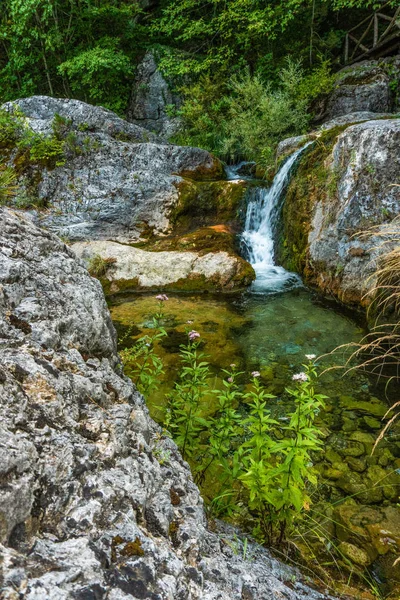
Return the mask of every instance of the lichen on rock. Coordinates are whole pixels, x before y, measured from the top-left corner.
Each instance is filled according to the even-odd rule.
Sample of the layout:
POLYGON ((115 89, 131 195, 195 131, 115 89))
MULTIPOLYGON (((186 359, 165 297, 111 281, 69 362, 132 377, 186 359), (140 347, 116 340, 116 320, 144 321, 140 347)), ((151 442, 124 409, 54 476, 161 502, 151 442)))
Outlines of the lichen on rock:
POLYGON ((379 235, 383 233, 385 226, 400 213, 400 188, 395 185, 399 166, 400 120, 395 118, 368 121, 358 124, 328 130, 305 152, 289 187, 283 214, 283 234, 280 252, 284 265, 301 271, 308 282, 316 286, 325 294, 353 306, 367 305, 369 301, 368 293, 374 282, 372 275, 383 249, 379 242, 379 235), (362 235, 370 230, 372 235, 362 235))
POLYGON ((297 600, 321 600, 328 595, 314 591, 303 582, 300 574, 271 557, 267 550, 249 542, 246 549, 250 560, 232 550, 233 539, 241 534, 222 524, 219 533, 208 531, 202 499, 175 445, 150 418, 143 399, 128 379, 123 376, 116 348, 116 336, 99 282, 92 278, 70 249, 52 234, 41 230, 20 215, 0 207, 0 509, 1 561, 0 596, 6 600, 22 598, 26 600, 84 598, 179 600, 232 600, 263 598, 297 600), (173 501, 172 488, 179 494, 180 502, 173 501))

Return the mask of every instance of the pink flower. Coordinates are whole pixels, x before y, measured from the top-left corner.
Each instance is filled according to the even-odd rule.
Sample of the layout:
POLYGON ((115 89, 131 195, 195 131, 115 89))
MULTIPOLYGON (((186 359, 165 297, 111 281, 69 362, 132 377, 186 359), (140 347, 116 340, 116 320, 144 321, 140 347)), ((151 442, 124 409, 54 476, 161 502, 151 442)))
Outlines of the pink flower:
POLYGON ((230 383, 233 383, 234 379, 231 377, 230 377, 226 380, 230 383))
POLYGON ((164 294, 159 294, 161 295, 157 295, 156 298, 158 300, 161 302, 166 301, 168 301, 168 296, 164 294))
POLYGON ((200 333, 194 330, 193 330, 189 332, 188 336, 190 341, 194 341, 196 339, 200 338, 200 333))
POLYGON ((302 373, 295 374, 292 376, 292 380, 295 381, 300 381, 304 382, 308 380, 308 376, 304 372, 300 372, 302 373))
POLYGON ((259 371, 254 371, 251 373, 252 377, 257 378, 261 376, 259 375, 261 375, 259 371))

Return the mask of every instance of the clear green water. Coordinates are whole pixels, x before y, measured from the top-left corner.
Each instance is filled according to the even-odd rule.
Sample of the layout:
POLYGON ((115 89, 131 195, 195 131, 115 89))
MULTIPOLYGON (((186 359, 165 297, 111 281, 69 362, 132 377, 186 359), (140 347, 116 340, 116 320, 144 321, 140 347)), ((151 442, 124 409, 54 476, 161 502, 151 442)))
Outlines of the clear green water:
MULTIPOLYGON (((147 401, 152 416, 161 423, 166 393, 171 391, 179 370, 179 345, 186 342, 188 330, 196 329, 201 335, 202 349, 211 365, 210 388, 221 386, 220 369, 235 363, 244 373, 243 386, 246 391, 253 370, 260 370, 263 382, 269 392, 275 395, 269 406, 275 418, 283 419, 292 408, 286 388, 293 385, 292 376, 301 370, 307 354, 317 354, 320 373, 318 387, 328 398, 325 409, 319 416, 317 422, 324 440, 323 451, 315 457, 315 468, 319 474, 320 484, 313 500, 316 522, 325 518, 322 536, 306 531, 302 538, 294 540, 305 556, 311 549, 327 564, 332 560, 330 552, 326 552, 327 542, 321 541, 327 530, 327 539, 338 541, 345 531, 351 531, 353 521, 348 520, 344 530, 339 521, 346 518, 340 511, 341 504, 349 501, 356 505, 355 511, 364 511, 353 541, 364 546, 377 558, 373 564, 374 573, 379 581, 387 584, 386 591, 400 586, 400 568, 393 569, 392 551, 400 555, 400 429, 394 428, 371 457, 373 444, 382 426, 381 419, 387 408, 384 392, 358 370, 345 374, 343 369, 333 368, 342 365, 348 353, 342 350, 331 354, 337 346, 359 341, 364 332, 361 326, 340 311, 321 302, 316 295, 303 288, 280 295, 265 295, 245 294, 240 296, 184 295, 171 295, 164 307, 166 316, 163 323, 169 335, 156 347, 165 364, 165 374, 160 380, 160 387, 147 401), (381 554, 380 540, 388 538, 397 540, 390 554, 381 554), (378 522, 359 536, 360 526, 377 518, 378 522)), ((154 295, 135 295, 128 297, 119 297, 110 307, 113 320, 120 335, 127 335, 124 346, 134 343, 139 336, 152 333, 152 317, 159 305, 154 295)), ((201 489, 206 500, 212 498, 219 474, 210 472, 208 480, 201 489)), ((215 411, 214 395, 204 397, 204 416, 215 411)), ((349 576, 344 565, 345 580, 349 576)))
MULTIPOLYGON (((359 340, 363 333, 362 329, 351 319, 321 303, 314 294, 304 289, 300 289, 280 295, 267 295, 245 294, 233 297, 202 295, 171 295, 164 306, 166 317, 164 322, 168 335, 158 347, 157 351, 162 356, 165 366, 165 375, 161 381, 161 389, 148 400, 154 418, 160 417, 157 407, 163 404, 163 395, 171 389, 179 367, 179 344, 186 342, 186 330, 195 329, 201 334, 202 348, 213 369, 214 376, 218 376, 219 370, 234 363, 250 377, 251 370, 260 370, 265 384, 278 396, 290 382, 292 375, 300 370, 306 354, 327 355, 320 362, 325 368, 338 363, 340 359, 329 355, 337 346, 359 340)), ((141 335, 151 332, 151 315, 157 311, 157 301, 153 295, 137 295, 118 299, 111 307, 112 318, 120 334, 126 333, 128 326, 135 325, 134 333, 124 343, 131 343, 141 335)), ((365 394, 367 384, 364 380, 360 390, 360 376, 347 377, 344 384, 342 372, 330 373, 324 376, 325 386, 334 387, 334 395, 349 389, 349 381, 353 381, 354 392, 365 394)))

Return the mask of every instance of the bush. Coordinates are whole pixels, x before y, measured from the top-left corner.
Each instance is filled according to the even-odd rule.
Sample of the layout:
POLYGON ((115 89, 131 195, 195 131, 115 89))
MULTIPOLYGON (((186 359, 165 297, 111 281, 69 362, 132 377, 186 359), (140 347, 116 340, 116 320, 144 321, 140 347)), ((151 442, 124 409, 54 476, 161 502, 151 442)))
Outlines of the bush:
POLYGON ((88 266, 88 271, 92 277, 100 278, 105 276, 109 268, 117 262, 115 258, 111 257, 105 258, 97 254, 90 259, 88 266))
POLYGON ((273 165, 277 145, 283 138, 305 133, 311 118, 309 108, 312 102, 317 96, 330 90, 333 84, 333 79, 330 74, 328 64, 324 62, 310 74, 306 74, 299 64, 289 60, 286 65, 280 72, 280 85, 265 83, 260 75, 252 75, 248 72, 238 76, 233 76, 226 85, 221 81, 207 77, 200 78, 199 82, 189 87, 182 88, 185 100, 179 112, 184 124, 184 130, 173 140, 178 143, 199 146, 216 154, 223 160, 232 162, 243 159, 256 162, 266 170, 273 165))
POLYGON ((6 111, 0 109, 0 147, 7 147, 13 144, 17 138, 18 134, 18 124, 16 120, 6 111))

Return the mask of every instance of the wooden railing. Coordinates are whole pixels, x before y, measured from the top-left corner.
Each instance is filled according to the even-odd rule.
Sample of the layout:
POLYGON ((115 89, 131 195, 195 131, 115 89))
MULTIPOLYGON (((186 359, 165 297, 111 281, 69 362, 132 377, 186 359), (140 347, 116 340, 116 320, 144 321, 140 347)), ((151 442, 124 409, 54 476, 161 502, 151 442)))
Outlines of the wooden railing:
POLYGON ((363 59, 375 54, 390 52, 391 48, 395 49, 400 42, 400 6, 396 9, 391 8, 388 2, 378 10, 347 32, 345 40, 344 61, 347 64, 363 59))

